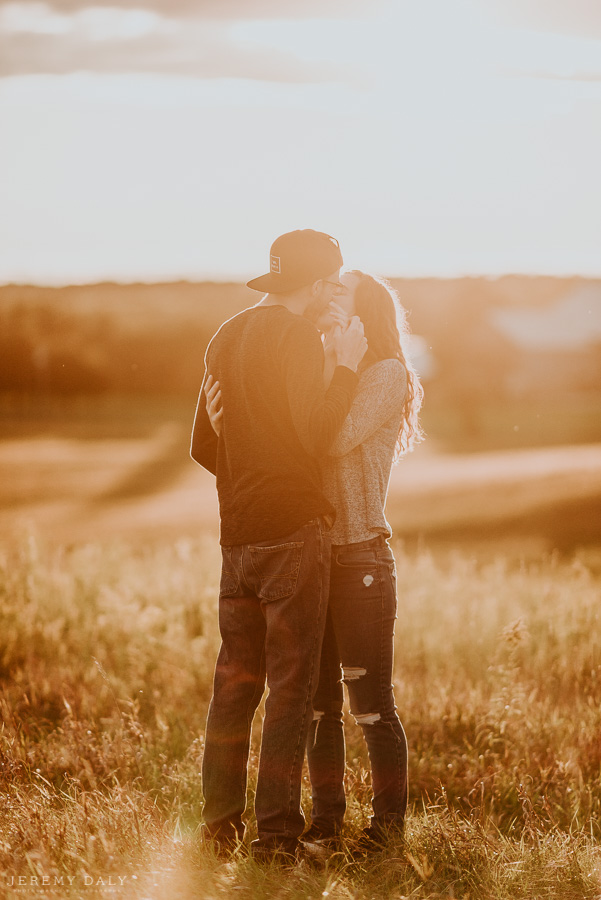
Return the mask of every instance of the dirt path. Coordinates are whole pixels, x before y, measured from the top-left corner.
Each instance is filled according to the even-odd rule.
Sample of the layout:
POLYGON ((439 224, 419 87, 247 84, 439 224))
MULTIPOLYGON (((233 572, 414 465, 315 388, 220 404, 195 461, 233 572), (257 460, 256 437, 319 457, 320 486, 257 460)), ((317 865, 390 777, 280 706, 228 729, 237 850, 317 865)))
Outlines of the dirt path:
MULTIPOLYGON (((213 477, 192 463, 187 455, 187 437, 172 427, 159 429, 152 440, 73 441, 49 438, 0 442, 0 539, 8 540, 31 531, 49 540, 71 543, 124 536, 127 540, 165 538, 211 529, 217 533, 218 510, 213 477)), ((448 456, 424 445, 393 470, 387 512, 397 534, 457 530, 506 522, 534 515, 546 515, 568 503, 587 504, 593 498, 601 498, 601 444, 448 456)))

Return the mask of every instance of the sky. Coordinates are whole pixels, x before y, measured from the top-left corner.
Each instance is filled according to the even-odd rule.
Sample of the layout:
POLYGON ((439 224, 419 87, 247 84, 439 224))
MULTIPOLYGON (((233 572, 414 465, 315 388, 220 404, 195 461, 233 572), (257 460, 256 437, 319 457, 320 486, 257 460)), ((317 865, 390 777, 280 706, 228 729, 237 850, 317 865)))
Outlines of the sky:
POLYGON ((601 3, 597 0, 126 0, 0 1, 0 283, 68 284, 98 281, 241 280, 268 271, 269 246, 278 234, 297 228, 315 228, 337 236, 347 265, 389 277, 528 274, 601 276, 601 3))

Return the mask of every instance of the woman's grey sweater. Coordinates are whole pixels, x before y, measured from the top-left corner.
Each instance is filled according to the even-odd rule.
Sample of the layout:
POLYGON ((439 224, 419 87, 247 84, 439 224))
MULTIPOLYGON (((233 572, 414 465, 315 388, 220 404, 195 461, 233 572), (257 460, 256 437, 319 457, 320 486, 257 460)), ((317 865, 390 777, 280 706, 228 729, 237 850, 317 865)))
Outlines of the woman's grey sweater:
POLYGON ((384 512, 395 446, 399 431, 407 388, 406 370, 399 360, 387 359, 373 364, 361 374, 356 394, 349 413, 322 463, 323 491, 336 510, 336 520, 331 532, 332 544, 339 545, 360 542, 382 534, 390 536, 392 532, 384 512))

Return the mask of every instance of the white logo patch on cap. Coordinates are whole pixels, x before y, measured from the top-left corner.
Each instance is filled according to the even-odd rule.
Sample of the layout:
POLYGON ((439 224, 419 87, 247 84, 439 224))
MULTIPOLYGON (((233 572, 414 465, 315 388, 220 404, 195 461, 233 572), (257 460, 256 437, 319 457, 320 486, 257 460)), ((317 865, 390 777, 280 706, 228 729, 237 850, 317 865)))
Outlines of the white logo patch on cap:
POLYGON ((272 273, 281 274, 281 264, 280 257, 272 255, 270 257, 270 269, 272 273))

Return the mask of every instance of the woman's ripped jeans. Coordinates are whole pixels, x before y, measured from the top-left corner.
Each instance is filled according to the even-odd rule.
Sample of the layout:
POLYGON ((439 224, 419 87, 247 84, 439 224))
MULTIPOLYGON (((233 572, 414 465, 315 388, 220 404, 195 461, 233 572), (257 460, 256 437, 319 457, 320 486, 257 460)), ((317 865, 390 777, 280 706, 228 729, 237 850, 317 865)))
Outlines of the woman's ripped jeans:
POLYGON ((386 830, 391 827, 402 828, 407 806, 407 740, 396 710, 392 682, 394 626, 397 608, 395 563, 391 549, 383 536, 369 541, 332 548, 329 603, 318 685, 313 701, 314 715, 308 740, 307 752, 312 788, 312 824, 325 835, 337 834, 341 829, 345 810, 344 780, 345 752, 342 714, 343 704, 343 682, 347 685, 351 712, 363 731, 370 757, 373 795, 372 828, 386 830))

